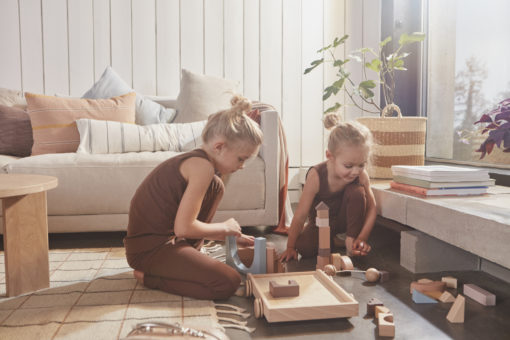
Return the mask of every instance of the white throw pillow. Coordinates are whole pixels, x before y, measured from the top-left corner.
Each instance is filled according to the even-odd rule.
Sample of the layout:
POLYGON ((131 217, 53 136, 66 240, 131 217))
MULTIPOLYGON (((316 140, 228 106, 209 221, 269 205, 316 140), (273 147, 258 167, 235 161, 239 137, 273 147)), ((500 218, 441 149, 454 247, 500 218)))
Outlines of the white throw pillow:
POLYGON ((180 92, 178 96, 176 105, 177 111, 177 115, 175 119, 175 123, 184 123, 205 120, 211 114, 231 107, 230 101, 237 88, 237 83, 233 81, 216 77, 197 74, 191 72, 183 68, 180 86, 180 92))
MULTIPOLYGON (((176 110, 172 108, 167 108, 147 98, 135 91, 136 93, 136 124, 145 125, 163 123, 171 123, 175 117, 176 110)), ((108 66, 103 73, 100 79, 84 94, 82 98, 96 99, 107 98, 118 96, 134 91, 131 87, 127 85, 117 73, 109 66, 108 66)))
POLYGON ((206 124, 206 120, 192 123, 178 124, 154 124, 145 126, 133 124, 102 120, 86 119, 78 119, 76 122, 80 136, 80 144, 76 153, 105 154, 151 151, 169 151, 184 152, 192 150, 198 147, 202 144, 201 133, 206 124))

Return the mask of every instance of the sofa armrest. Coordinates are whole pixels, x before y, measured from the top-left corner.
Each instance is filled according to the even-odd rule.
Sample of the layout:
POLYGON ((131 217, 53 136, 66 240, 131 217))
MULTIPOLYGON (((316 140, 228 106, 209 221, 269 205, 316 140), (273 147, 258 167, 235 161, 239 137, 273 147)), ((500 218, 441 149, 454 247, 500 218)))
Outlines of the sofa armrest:
POLYGON ((258 155, 264 160, 265 166, 265 207, 268 220, 278 221, 279 180, 278 179, 280 171, 280 161, 279 124, 279 119, 278 112, 273 110, 267 110, 261 116, 261 127, 263 134, 263 141, 258 155))

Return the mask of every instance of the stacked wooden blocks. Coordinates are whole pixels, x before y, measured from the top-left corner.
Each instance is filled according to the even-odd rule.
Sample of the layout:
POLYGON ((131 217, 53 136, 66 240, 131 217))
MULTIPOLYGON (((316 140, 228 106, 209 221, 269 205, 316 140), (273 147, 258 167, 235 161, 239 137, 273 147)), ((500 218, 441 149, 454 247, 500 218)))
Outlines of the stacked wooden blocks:
POLYGON ((316 224, 319 229, 319 243, 316 269, 320 269, 323 270, 325 266, 329 264, 330 262, 331 249, 330 244, 330 237, 329 214, 329 208, 324 202, 320 202, 315 208, 317 213, 316 220, 316 224))
POLYGON ((385 307, 381 301, 376 298, 371 298, 367 304, 367 316, 374 316, 377 320, 378 330, 379 336, 384 337, 395 337, 395 325, 393 315, 389 309, 390 308, 385 307))

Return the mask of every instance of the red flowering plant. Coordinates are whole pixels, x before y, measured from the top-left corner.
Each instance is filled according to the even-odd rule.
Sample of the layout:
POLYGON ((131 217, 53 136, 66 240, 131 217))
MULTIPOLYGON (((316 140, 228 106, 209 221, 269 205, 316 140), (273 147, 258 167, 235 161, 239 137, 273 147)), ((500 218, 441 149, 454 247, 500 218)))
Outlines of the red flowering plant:
POLYGON ((487 137, 480 147, 477 151, 482 153, 480 159, 484 158, 486 154, 490 154, 492 151, 495 145, 499 148, 503 148, 503 152, 510 152, 510 98, 507 98, 499 103, 494 109, 482 115, 480 119, 473 124, 484 124, 481 134, 489 133, 487 137))

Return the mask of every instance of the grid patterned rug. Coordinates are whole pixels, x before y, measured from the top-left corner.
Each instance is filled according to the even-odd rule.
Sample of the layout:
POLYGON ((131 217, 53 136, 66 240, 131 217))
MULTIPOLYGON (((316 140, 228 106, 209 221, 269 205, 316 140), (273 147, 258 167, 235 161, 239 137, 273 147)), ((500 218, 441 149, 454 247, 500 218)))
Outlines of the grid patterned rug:
POLYGON ((50 339, 120 339, 126 336, 137 323, 148 322, 178 323, 199 328, 220 329, 213 301, 196 300, 145 288, 134 279, 132 272, 125 259, 124 248, 95 248, 93 249, 82 249, 50 250, 50 288, 11 298, 6 298, 4 254, 0 251, 0 339, 35 339, 39 340, 50 339))

